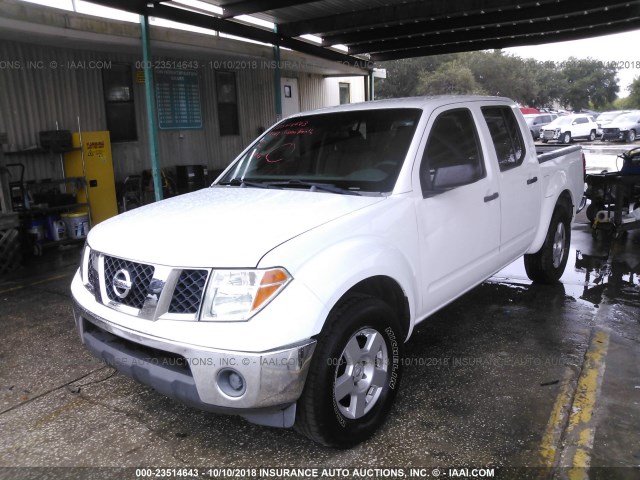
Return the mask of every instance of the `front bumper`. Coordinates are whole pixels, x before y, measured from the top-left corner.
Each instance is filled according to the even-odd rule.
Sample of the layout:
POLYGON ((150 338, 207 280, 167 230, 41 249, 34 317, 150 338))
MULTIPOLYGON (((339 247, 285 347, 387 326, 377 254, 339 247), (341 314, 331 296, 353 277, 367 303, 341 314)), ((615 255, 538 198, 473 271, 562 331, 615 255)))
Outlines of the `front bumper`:
POLYGON ((608 132, 605 130, 602 135, 602 140, 625 140, 627 135, 628 131, 614 131, 608 132))
POLYGON ((258 353, 207 349, 156 337, 116 325, 90 312, 74 301, 74 313, 77 329, 84 344, 93 354, 121 372, 167 396, 194 407, 219 413, 238 414, 255 423, 273 426, 292 427, 295 416, 295 403, 301 394, 316 343, 312 340, 270 351, 258 353), (240 395, 232 396, 224 392, 224 372, 230 370, 240 374, 246 386, 240 395))
POLYGON ((560 138, 561 134, 561 130, 558 129, 554 130, 546 130, 542 129, 541 131, 540 138, 542 140, 557 140, 560 138))

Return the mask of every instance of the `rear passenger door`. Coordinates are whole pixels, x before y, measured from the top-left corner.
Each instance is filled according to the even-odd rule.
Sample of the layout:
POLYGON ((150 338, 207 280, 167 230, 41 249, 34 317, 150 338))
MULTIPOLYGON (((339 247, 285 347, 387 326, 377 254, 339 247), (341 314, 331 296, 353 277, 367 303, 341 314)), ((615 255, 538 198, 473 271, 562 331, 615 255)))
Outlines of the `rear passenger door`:
POLYGON ((588 118, 584 117, 579 117, 574 120, 574 124, 572 130, 572 137, 584 137, 589 135, 590 131, 590 124, 588 118))
POLYGON ((486 166, 476 125, 476 121, 481 121, 479 109, 475 111, 475 118, 470 108, 438 108, 431 116, 427 128, 428 136, 424 143, 419 170, 419 182, 422 195, 418 197, 416 208, 420 242, 420 271, 423 296, 423 315, 429 314, 493 273, 499 248, 500 224, 500 204, 496 172, 486 166))
POLYGON ((501 218, 500 237, 500 259, 505 263, 525 252, 528 248, 536 232, 540 214, 542 178, 538 178, 540 168, 535 151, 527 151, 532 145, 524 141, 516 115, 511 107, 503 105, 494 105, 481 108, 492 143, 488 153, 492 160, 499 168, 501 218))

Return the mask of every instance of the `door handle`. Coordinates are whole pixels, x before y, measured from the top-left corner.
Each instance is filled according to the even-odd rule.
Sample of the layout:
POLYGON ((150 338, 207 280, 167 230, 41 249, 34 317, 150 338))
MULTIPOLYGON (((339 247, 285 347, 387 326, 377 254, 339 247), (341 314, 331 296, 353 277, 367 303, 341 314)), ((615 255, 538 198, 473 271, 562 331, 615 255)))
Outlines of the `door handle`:
POLYGON ((496 192, 492 194, 484 197, 484 202, 487 203, 496 199, 499 197, 499 193, 497 192, 496 192))
POLYGON ((527 180, 527 185, 530 185, 538 181, 538 177, 534 177, 532 178, 527 180))

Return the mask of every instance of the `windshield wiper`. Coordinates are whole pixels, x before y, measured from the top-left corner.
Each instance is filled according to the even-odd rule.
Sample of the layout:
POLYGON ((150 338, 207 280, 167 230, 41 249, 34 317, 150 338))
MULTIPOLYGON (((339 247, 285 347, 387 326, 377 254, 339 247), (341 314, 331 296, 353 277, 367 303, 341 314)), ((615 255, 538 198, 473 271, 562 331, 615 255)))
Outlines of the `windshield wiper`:
POLYGON ((294 186, 301 186, 310 187, 310 191, 322 191, 340 194, 362 196, 359 192, 342 188, 337 186, 333 184, 326 183, 322 183, 308 182, 295 179, 291 179, 293 180, 274 182, 270 182, 269 185, 277 186, 281 187, 294 186))
POLYGON ((267 189, 272 188, 272 184, 263 182, 251 181, 235 178, 234 178, 229 181, 223 182, 218 183, 217 185, 230 186, 238 186, 242 188, 246 187, 250 187, 267 189))

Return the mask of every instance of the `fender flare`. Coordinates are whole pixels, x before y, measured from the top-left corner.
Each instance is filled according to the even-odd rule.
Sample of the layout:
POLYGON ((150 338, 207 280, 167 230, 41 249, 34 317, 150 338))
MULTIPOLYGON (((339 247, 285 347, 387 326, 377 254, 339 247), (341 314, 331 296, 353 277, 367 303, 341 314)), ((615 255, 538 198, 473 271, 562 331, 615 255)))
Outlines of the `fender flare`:
POLYGON ((314 335, 320 333, 331 310, 355 285, 374 277, 386 277, 396 283, 407 300, 409 312, 406 328, 408 338, 412 331, 418 305, 420 300, 416 283, 417 273, 402 251, 383 241, 382 237, 354 236, 332 245, 310 259, 298 268, 293 277, 304 284, 325 306, 324 311, 319 315, 313 328, 314 335), (336 265, 347 265, 351 268, 336 268, 336 265), (326 282, 329 277, 332 282, 326 282))

